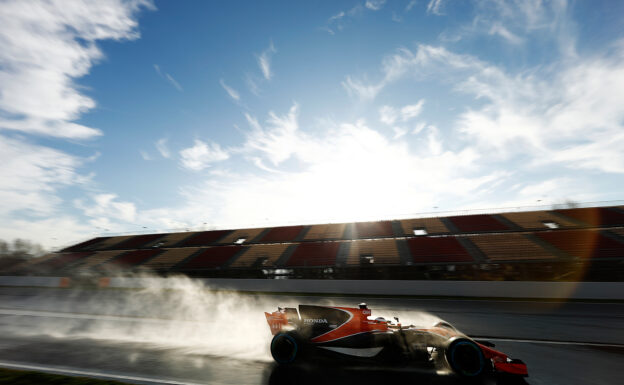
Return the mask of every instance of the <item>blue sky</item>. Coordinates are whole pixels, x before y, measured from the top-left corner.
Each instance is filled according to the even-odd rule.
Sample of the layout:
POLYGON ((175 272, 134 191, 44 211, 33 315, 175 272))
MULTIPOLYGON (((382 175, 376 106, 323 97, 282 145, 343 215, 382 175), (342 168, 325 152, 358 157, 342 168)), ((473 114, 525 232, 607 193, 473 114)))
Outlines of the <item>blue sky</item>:
POLYGON ((624 165, 624 3, 608 1, 379 1, 237 2, 117 0, 83 1, 25 1, 0 2, 0 161, 5 165, 0 171, 0 239, 28 238, 53 248, 96 235, 126 232, 166 231, 395 218, 455 210, 550 205, 571 200, 581 202, 622 200, 624 165))

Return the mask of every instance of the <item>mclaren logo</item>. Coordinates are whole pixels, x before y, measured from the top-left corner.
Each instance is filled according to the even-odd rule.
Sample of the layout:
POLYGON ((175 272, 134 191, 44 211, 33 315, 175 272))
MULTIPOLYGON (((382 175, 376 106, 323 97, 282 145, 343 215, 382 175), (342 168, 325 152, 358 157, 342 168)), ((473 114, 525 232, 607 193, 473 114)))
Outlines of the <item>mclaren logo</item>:
POLYGON ((328 323, 327 319, 323 319, 319 318, 320 319, 304 319, 304 323, 307 324, 328 324, 328 323))

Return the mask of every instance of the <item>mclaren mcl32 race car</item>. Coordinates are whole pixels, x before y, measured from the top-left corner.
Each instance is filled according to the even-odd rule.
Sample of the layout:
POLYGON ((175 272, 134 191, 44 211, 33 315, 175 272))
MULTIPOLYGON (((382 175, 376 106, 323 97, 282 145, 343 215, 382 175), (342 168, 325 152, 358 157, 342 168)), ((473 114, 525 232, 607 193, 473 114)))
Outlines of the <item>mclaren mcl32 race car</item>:
POLYGON ((452 373, 465 378, 478 378, 488 373, 496 373, 524 377, 528 376, 526 364, 519 360, 510 358, 505 354, 494 349, 494 345, 485 341, 476 341, 462 333, 446 322, 439 322, 431 327, 403 326, 395 316, 394 322, 381 317, 373 318, 371 310, 364 304, 360 304, 359 308, 299 305, 299 309, 293 308, 279 308, 274 312, 265 314, 273 336, 270 348, 274 360, 280 365, 290 365, 298 363, 313 362, 326 358, 335 363, 344 360, 351 362, 372 362, 383 365, 421 365, 452 373))

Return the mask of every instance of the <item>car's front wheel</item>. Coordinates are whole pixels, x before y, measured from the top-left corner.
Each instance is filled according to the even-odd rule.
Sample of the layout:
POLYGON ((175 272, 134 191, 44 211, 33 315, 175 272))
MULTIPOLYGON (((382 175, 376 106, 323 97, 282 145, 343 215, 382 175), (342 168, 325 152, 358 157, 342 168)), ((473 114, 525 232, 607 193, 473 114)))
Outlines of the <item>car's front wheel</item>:
POLYGON ((475 378, 481 376, 486 371, 486 361, 480 347, 474 342, 468 339, 460 338, 451 342, 451 343, 446 350, 446 357, 449 364, 455 373, 463 377, 470 378, 475 378))

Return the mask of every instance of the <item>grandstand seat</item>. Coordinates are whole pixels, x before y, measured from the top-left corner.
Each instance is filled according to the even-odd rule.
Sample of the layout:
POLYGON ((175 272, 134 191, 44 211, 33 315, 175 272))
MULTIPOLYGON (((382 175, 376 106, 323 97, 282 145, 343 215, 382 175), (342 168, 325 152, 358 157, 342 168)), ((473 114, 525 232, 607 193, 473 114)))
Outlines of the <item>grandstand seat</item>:
POLYGON ((205 269, 218 268, 235 256, 244 248, 241 246, 215 246, 211 247, 205 248, 196 255, 176 266, 176 268, 185 269, 205 269))
POLYGON ((125 251, 115 250, 109 250, 107 251, 100 251, 96 252, 91 255, 81 259, 75 263, 70 264, 66 265, 73 270, 86 270, 91 268, 95 266, 108 261, 120 255, 125 253, 125 251))
POLYGON ((370 256, 374 264, 400 264, 400 259, 398 250, 395 239, 377 239, 375 240, 357 240, 350 242, 349 251, 346 262, 347 265, 359 265, 362 256, 370 256))
POLYGON ((231 267, 251 267, 274 266, 275 264, 290 245, 288 244, 281 243, 279 244, 257 244, 248 246, 242 254, 232 263, 231 267), (260 263, 256 262, 260 261, 260 263))
POLYGON ((99 266, 102 267, 110 266, 114 265, 122 267, 133 267, 138 265, 150 259, 163 251, 159 249, 142 249, 140 250, 134 250, 126 253, 114 259, 112 259, 99 266))
POLYGON ((182 243, 186 239, 199 233, 197 232, 177 232, 179 233, 160 234, 164 236, 154 240, 143 245, 144 248, 148 248, 151 247, 155 248, 159 247, 164 248, 168 248, 175 247, 178 243, 182 243))
POLYGON ((340 244, 339 242, 313 242, 309 243, 300 243, 288 260, 285 265, 289 267, 300 267, 323 266, 328 266, 335 265, 336 259, 340 244))
POLYGON ((414 219, 410 219, 400 220, 401 227, 403 231, 403 235, 408 236, 414 236, 414 229, 425 229, 428 234, 444 233, 448 233, 450 231, 439 218, 418 218, 414 219))
POLYGON ((134 237, 136 235, 126 235, 122 236, 117 236, 109 237, 98 243, 88 248, 92 251, 115 250, 117 249, 114 246, 134 237))
POLYGON ((409 250, 411 254, 412 258, 415 263, 436 263, 459 262, 473 262, 473 259, 470 255, 454 237, 415 237, 407 240, 409 250))
POLYGON ((457 228, 461 232, 474 232, 497 231, 505 231, 510 230, 510 228, 490 215, 482 214, 475 215, 453 216, 448 218, 457 228))
POLYGON ((72 252, 66 253, 57 254, 57 257, 49 259, 41 263, 36 263, 36 268, 39 269, 52 271, 60 269, 84 258, 92 254, 92 252, 72 252))
POLYGON ((589 208, 577 208, 554 210, 558 213, 586 224, 590 226, 620 226, 624 225, 624 213, 607 207, 593 207, 589 208))
POLYGON ((259 235, 263 231, 266 229, 262 228, 254 228, 252 229, 243 229, 235 230, 224 238, 220 240, 220 243, 225 244, 230 244, 234 243, 239 240, 244 239, 244 243, 248 243, 259 235))
POLYGON ((615 229, 610 229, 608 230, 616 234, 624 239, 624 228, 617 228, 615 229))
POLYGON ((198 247, 189 247, 187 248, 183 248, 161 249, 164 253, 158 255, 153 258, 148 260, 141 265, 142 268, 149 268, 157 270, 165 270, 170 268, 187 258, 202 249, 198 247))
POLYGON ((312 225, 304 238, 306 240, 330 240, 343 239, 344 231, 345 233, 346 224, 342 223, 343 224, 326 224, 312 225))
POLYGON ((143 247, 147 244, 157 241, 159 239, 164 237, 164 234, 146 234, 142 235, 138 235, 128 239, 115 245, 110 248, 119 249, 123 249, 127 250, 134 249, 138 249, 143 247))
POLYGON ((392 221, 378 221, 376 222, 362 222, 354 223, 353 236, 354 239, 376 238, 381 237, 390 237, 394 236, 392 225, 392 221))
POLYGON ((556 231, 535 233, 535 235, 559 249, 572 256, 583 259, 606 258, 624 258, 624 243, 618 241, 605 236, 596 230, 560 230, 556 231))
POLYGON ((190 247, 191 246, 207 246, 212 245, 216 243, 223 238, 233 230, 214 230, 212 231, 207 231, 198 233, 192 237, 186 238, 184 241, 180 242, 178 246, 190 247))
POLYGON ((505 213, 501 215, 524 229, 535 230, 540 230, 549 228, 544 223, 556 223, 561 228, 578 227, 575 223, 559 216, 557 216, 548 211, 535 211, 531 212, 519 212, 505 213))
POLYGON ((555 255, 529 239, 522 234, 507 233, 505 234, 490 234, 468 237, 485 255, 491 261, 512 261, 556 259, 555 255))
POLYGON ((110 237, 97 237, 69 247, 62 249, 61 252, 74 252, 90 250, 93 246, 97 246, 97 244, 109 238, 110 237))
POLYGON ((286 242, 295 240, 301 233, 305 226, 286 226, 284 227, 276 227, 271 229, 267 234, 263 236, 260 242, 286 242))

